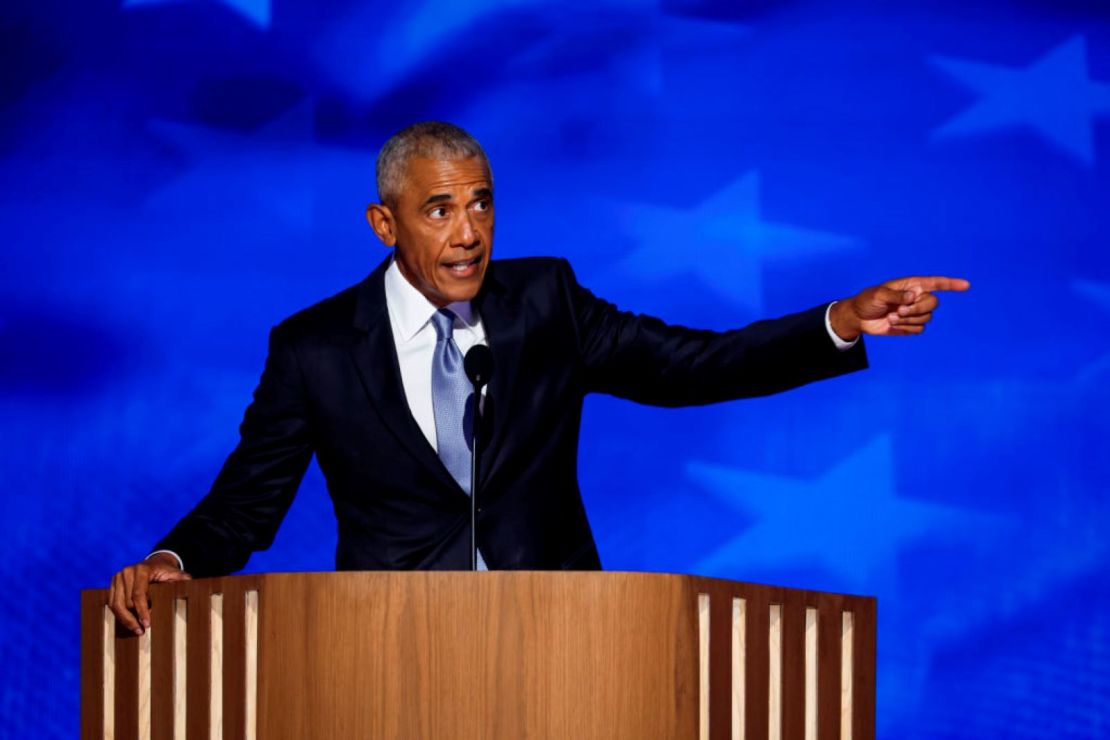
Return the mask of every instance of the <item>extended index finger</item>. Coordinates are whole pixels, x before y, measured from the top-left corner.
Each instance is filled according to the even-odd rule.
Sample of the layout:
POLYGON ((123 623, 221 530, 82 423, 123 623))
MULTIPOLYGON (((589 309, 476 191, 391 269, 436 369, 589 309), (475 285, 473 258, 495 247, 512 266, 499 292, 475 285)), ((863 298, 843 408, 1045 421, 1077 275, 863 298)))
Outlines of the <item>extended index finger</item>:
POLYGON ((960 292, 967 291, 970 287, 970 283, 967 279, 942 276, 918 276, 905 279, 908 287, 915 287, 927 292, 938 291, 951 291, 960 292))

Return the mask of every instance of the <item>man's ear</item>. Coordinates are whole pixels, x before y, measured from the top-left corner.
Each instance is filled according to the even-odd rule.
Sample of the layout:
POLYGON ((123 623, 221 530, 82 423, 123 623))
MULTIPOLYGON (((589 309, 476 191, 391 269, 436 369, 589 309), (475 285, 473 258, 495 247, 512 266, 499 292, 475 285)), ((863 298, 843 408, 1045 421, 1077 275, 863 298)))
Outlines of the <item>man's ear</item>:
POLYGON ((387 206, 379 204, 370 204, 366 210, 366 219, 380 240, 388 247, 395 247, 397 239, 394 216, 387 206))

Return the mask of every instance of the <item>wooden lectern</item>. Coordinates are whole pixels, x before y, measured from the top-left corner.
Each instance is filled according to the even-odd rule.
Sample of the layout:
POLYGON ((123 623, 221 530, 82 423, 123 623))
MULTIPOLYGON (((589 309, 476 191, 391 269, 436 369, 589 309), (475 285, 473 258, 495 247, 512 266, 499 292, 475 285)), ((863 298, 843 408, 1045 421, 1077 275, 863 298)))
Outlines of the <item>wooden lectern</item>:
POLYGON ((82 592, 82 738, 257 738, 261 740, 355 738, 642 740, 669 738, 842 740, 874 738, 876 600, 680 575, 613 572, 500 572, 368 572, 247 575, 152 586, 152 627, 141 637, 118 631, 103 589, 82 592))

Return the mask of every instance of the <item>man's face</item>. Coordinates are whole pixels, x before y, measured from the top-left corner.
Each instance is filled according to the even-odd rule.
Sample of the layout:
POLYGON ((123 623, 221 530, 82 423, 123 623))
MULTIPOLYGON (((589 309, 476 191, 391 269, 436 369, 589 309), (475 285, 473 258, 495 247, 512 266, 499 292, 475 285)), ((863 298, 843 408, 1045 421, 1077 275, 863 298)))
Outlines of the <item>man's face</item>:
POLYGON ((491 256, 494 221, 493 193, 488 169, 479 157, 455 160, 413 159, 408 162, 403 188, 393 208, 372 205, 367 217, 383 242, 396 248, 395 258, 404 277, 435 305, 441 307, 453 302, 472 300, 479 291, 491 256))

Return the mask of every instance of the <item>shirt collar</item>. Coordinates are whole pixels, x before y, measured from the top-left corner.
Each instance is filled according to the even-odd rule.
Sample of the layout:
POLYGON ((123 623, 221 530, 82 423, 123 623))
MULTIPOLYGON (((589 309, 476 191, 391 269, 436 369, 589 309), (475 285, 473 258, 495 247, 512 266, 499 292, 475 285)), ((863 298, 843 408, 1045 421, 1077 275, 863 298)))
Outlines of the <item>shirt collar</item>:
MULTIPOLYGON (((386 270, 384 278, 387 307, 393 317, 399 330, 400 339, 404 342, 412 340, 429 322, 432 315, 439 309, 402 275, 395 258, 386 270)), ((473 309, 470 301, 450 303, 446 308, 457 316, 456 327, 459 320, 468 328, 475 329, 479 319, 473 309)))

